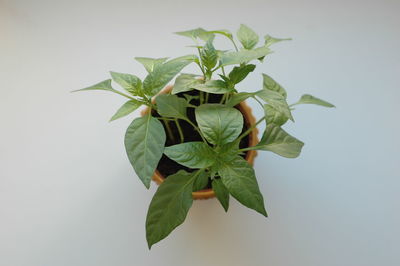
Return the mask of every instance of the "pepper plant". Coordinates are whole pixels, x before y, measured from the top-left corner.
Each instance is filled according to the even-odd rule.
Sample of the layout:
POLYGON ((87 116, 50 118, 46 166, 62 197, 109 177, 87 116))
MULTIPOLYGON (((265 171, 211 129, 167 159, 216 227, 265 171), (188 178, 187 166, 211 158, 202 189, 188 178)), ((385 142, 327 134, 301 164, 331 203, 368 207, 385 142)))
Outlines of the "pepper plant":
POLYGON ((134 58, 143 65, 149 74, 143 80, 132 74, 111 72, 111 78, 79 91, 102 90, 118 93, 128 99, 110 120, 114 120, 128 115, 143 105, 149 109, 146 114, 133 120, 126 131, 125 144, 127 155, 137 175, 147 188, 163 154, 174 161, 190 170, 180 170, 166 177, 164 182, 159 186, 150 204, 146 221, 146 235, 149 248, 154 244, 169 235, 174 228, 183 223, 192 204, 192 192, 211 187, 225 211, 228 211, 230 195, 245 206, 267 217, 262 194, 259 189, 253 168, 242 156, 249 150, 258 150, 269 151, 288 158, 298 157, 304 144, 281 128, 289 120, 294 121, 292 114, 293 106, 303 104, 314 104, 327 107, 333 107, 333 105, 316 97, 306 94, 293 104, 288 105, 286 90, 267 74, 262 74, 263 81, 260 89, 253 92, 238 92, 236 85, 245 79, 256 67, 256 62, 263 62, 264 58, 271 53, 271 45, 288 39, 279 39, 266 35, 261 42, 259 35, 243 23, 238 30, 235 38, 229 30, 208 31, 201 28, 176 33, 194 40, 193 47, 198 53, 171 59, 138 57, 134 58), (265 114, 254 124, 243 130, 244 121, 242 113, 234 106, 247 99, 252 99, 261 106, 265 114), (266 127, 258 144, 251 147, 239 147, 240 141, 250 134, 253 129, 262 122, 266 122, 266 127), (185 134, 181 127, 182 123, 188 123, 200 136, 199 141, 187 141, 185 134), (219 50, 214 47, 214 39, 217 35, 226 38, 233 46, 233 50, 219 50), (198 73, 180 73, 188 64, 195 64, 200 68, 198 73), (156 95, 177 75, 173 88, 169 93, 156 95), (177 144, 165 147, 167 138, 177 140, 177 144), (170 128, 172 122, 180 133, 175 137, 170 128), (218 103, 209 103, 211 95, 220 97, 218 103), (113 88, 112 81, 123 88, 125 93, 113 88), (195 119, 190 119, 188 115, 189 110, 194 110, 195 119))

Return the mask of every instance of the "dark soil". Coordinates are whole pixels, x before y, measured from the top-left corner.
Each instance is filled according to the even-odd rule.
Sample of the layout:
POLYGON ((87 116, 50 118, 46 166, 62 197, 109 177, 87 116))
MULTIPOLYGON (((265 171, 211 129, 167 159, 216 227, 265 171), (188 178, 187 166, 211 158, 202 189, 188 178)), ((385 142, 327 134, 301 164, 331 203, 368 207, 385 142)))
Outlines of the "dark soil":
MULTIPOLYGON (((170 175, 174 174, 180 170, 184 170, 188 172, 192 172, 196 170, 181 165, 170 159, 163 154, 161 159, 157 167, 158 171, 166 178, 170 175)), ((182 129, 184 136, 185 142, 202 141, 201 137, 198 133, 190 124, 183 120, 179 120, 179 123, 182 129)), ((174 121, 170 121, 169 125, 176 140, 172 140, 166 133, 167 138, 165 147, 181 143, 180 142, 179 133, 174 121)), ((209 93, 208 103, 219 103, 221 99, 222 95, 220 94, 213 94, 209 93)), ((187 116, 193 123, 197 125, 195 118, 194 108, 187 108, 187 116)), ((239 147, 241 148, 245 148, 249 146, 249 136, 245 136, 241 141, 239 147)), ((184 94, 191 95, 198 95, 199 91, 195 90, 191 91, 177 94, 177 96, 184 98, 184 94)), ((242 131, 242 133, 247 130, 249 126, 248 121, 244 120, 244 125, 242 131)), ((199 105, 199 100, 193 99, 190 103, 197 106, 199 105)), ((154 109, 151 114, 155 117, 161 117, 154 109)), ((165 132, 167 132, 164 122, 162 122, 165 132)), ((210 182, 206 188, 211 188, 210 182)), ((247 156, 244 153, 243 157, 247 156)))

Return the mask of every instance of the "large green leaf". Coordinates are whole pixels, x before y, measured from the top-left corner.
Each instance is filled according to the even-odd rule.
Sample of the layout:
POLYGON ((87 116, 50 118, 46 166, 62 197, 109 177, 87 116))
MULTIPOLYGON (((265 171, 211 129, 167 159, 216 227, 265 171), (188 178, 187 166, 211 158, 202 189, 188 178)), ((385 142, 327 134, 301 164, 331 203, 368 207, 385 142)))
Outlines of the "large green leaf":
POLYGON ((232 68, 234 69, 229 73, 229 78, 232 83, 235 84, 239 83, 240 82, 245 79, 250 72, 254 71, 254 70, 256 66, 252 64, 247 64, 249 65, 245 65, 232 68))
POLYGON ((229 206, 229 192, 221 180, 222 179, 213 179, 212 184, 212 188, 214 191, 217 198, 227 213, 229 206))
POLYGON ((150 204, 147 215, 146 222, 146 236, 149 249, 150 249, 152 245, 167 237, 176 227, 183 223, 191 206, 193 201, 192 196, 192 188, 194 180, 201 172, 201 171, 190 173, 181 170, 173 175, 168 176, 164 182, 159 186, 150 204))
POLYGON ((304 143, 290 135, 279 126, 273 124, 269 124, 266 128, 262 138, 259 143, 255 146, 248 149, 254 149, 270 151, 287 158, 295 158, 299 156, 304 143))
POLYGON ((136 60, 139 62, 144 66, 148 73, 153 72, 154 69, 158 66, 164 63, 168 58, 157 58, 139 57, 135 57, 135 61, 136 60))
POLYGON ((289 38, 275 38, 269 35, 267 35, 264 37, 265 41, 265 45, 268 46, 269 46, 275 43, 283 41, 288 41, 293 39, 289 38))
POLYGON ((200 84, 204 82, 203 81, 199 79, 197 75, 191 74, 181 74, 176 78, 175 83, 173 89, 171 93, 174 94, 175 94, 192 90, 193 88, 194 90, 194 85, 200 84))
POLYGON ((275 91, 266 89, 262 90, 258 91, 257 90, 256 95, 273 107, 276 111, 282 114, 287 118, 293 121, 294 121, 290 108, 287 103, 285 98, 279 93, 275 91))
POLYGON ((200 129, 207 141, 213 144, 222 145, 234 141, 240 134, 242 130, 243 126, 243 117, 241 113, 237 109, 223 105, 219 104, 203 104, 195 109, 196 120, 198 124, 200 129))
POLYGON ((217 64, 218 60, 218 54, 216 50, 213 45, 213 38, 210 38, 206 43, 202 49, 200 51, 200 57, 203 64, 209 70, 211 70, 217 64))
POLYGON ((205 41, 214 36, 215 35, 211 32, 207 31, 202 28, 197 28, 195 29, 186 31, 176 32, 175 33, 175 34, 183 36, 188 37, 195 40, 195 39, 199 38, 205 41))
POLYGON ((118 110, 113 116, 110 120, 110 122, 117 119, 125 116, 131 113, 137 109, 142 105, 142 103, 136 100, 129 100, 118 109, 118 110))
POLYGON ((204 83, 201 83, 193 85, 193 87, 194 89, 210 93, 219 94, 224 94, 232 91, 232 89, 228 88, 226 82, 225 82, 221 80, 210 80, 204 83))
POLYGON ((171 159, 184 166, 195 169, 196 168, 206 168, 212 165, 215 161, 215 154, 211 147, 206 144, 207 143, 201 142, 188 142, 170 146, 165 148, 164 154, 171 159))
POLYGON ((255 176, 254 169, 248 164, 246 160, 239 156, 233 160, 225 163, 221 165, 218 171, 223 183, 226 187, 231 195, 237 199, 241 203, 247 207, 253 209, 263 215, 267 216, 266 210, 265 210, 263 197, 259 189, 257 181, 255 176))
POLYGON ((137 76, 129 74, 123 73, 114 72, 110 72, 112 79, 128 92, 132 94, 133 95, 138 96, 136 95, 142 96, 141 87, 142 87, 142 83, 140 79, 137 76))
POLYGON ((142 117, 137 118, 130 124, 126 132, 125 139, 125 146, 128 157, 136 173, 148 189, 149 189, 151 178, 163 153, 166 137, 163 126, 160 121, 148 114, 142 117))
POLYGON ((265 104, 264 107, 266 123, 269 124, 275 124, 280 126, 284 124, 288 121, 288 117, 278 110, 273 106, 268 104, 265 104))
POLYGON ((244 101, 248 98, 254 96, 254 93, 242 92, 238 93, 233 94, 233 96, 229 98, 228 102, 226 104, 227 106, 232 107, 233 107, 240 103, 244 101))
POLYGON ((247 26, 243 24, 241 24, 239 29, 237 33, 237 36, 244 48, 249 50, 253 48, 258 44, 259 40, 259 36, 251 29, 247 26))
POLYGON ((285 99, 287 98, 287 94, 284 88, 278 83, 269 76, 266 74, 262 74, 263 78, 263 88, 269 90, 271 90, 277 92, 282 95, 285 99))
POLYGON ((186 112, 187 104, 186 100, 175 95, 167 94, 161 94, 156 97, 157 109, 158 112, 161 116, 166 117, 170 117, 182 119, 186 119, 186 112))
POLYGON ((198 58, 194 55, 185 56, 170 60, 154 68, 152 72, 148 74, 143 83, 144 91, 147 95, 152 96, 156 94, 170 81, 186 66, 198 58))
POLYGON ((328 102, 321 99, 320 99, 308 94, 304 94, 296 104, 295 102, 295 105, 300 104, 313 104, 322 106, 327 107, 331 107, 329 108, 335 107, 334 105, 328 102))
POLYGON ((221 55, 220 62, 222 66, 246 63, 253 60, 261 58, 273 52, 268 47, 264 46, 262 47, 256 48, 252 50, 243 50, 236 52, 225 53, 221 55))

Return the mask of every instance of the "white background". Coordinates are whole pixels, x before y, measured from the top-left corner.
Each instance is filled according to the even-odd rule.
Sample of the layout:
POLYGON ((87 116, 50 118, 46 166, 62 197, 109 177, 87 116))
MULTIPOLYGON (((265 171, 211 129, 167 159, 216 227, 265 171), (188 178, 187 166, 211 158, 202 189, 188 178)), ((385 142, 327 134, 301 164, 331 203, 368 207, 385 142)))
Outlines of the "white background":
MULTIPOLYGON (((357 1, 277 1, 193 1, 55 1, 0 1, 0 266, 100 266, 155 265, 348 266, 400 266, 400 177, 399 144, 400 11, 400 2, 395 0, 357 1), (281 158, 271 153, 262 153, 257 158, 255 167, 270 217, 266 219, 232 200, 230 211, 226 215, 216 200, 196 201, 183 225, 149 252, 145 240, 144 223, 148 205, 157 186, 147 191, 136 176, 126 157, 123 144, 125 129, 136 114, 112 123, 106 121, 124 101, 121 97, 101 92, 73 94, 69 92, 109 78, 108 70, 133 73, 143 78, 146 73, 133 56, 173 57, 191 53, 190 40, 171 33, 201 26, 207 29, 226 28, 235 32, 240 23, 246 23, 259 33, 282 37, 292 37, 293 41, 274 45, 274 52, 240 88, 253 91, 261 87, 261 72, 269 73, 289 91, 289 101, 293 102, 303 93, 310 93, 335 103, 336 110, 303 105, 294 112, 296 123, 287 125, 286 130, 306 143, 301 157, 293 160, 281 158)), ((262 112, 252 103, 258 117, 262 112)))

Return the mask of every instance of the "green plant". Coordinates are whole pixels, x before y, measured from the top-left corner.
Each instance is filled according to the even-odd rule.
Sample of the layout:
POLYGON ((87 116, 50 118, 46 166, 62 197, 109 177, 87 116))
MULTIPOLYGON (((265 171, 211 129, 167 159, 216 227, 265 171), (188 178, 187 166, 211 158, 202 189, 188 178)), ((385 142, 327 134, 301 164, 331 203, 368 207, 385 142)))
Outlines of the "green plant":
POLYGON ((267 216, 262 195, 259 189, 253 167, 241 156, 248 150, 261 150, 270 151, 287 158, 298 157, 304 144, 283 130, 282 126, 289 120, 294 121, 292 114, 293 106, 301 104, 313 104, 329 107, 334 105, 310 95, 303 95, 298 102, 290 105, 286 102, 287 94, 285 89, 266 74, 262 74, 263 80, 262 89, 252 92, 238 92, 236 85, 245 79, 257 66, 249 62, 262 61, 271 52, 270 47, 275 43, 290 39, 279 39, 266 35, 263 44, 259 47, 259 36, 247 26, 241 25, 236 36, 242 46, 239 48, 232 34, 226 30, 207 31, 201 28, 176 33, 191 38, 195 43, 194 47, 199 55, 188 55, 169 60, 165 58, 136 58, 146 69, 148 73, 143 81, 135 75, 111 72, 111 78, 79 91, 104 90, 113 92, 128 98, 127 102, 118 110, 111 120, 126 116, 144 104, 150 109, 146 115, 134 119, 127 129, 125 137, 125 145, 128 157, 135 171, 145 186, 149 188, 151 179, 163 154, 169 158, 190 170, 180 170, 170 176, 160 185, 151 202, 146 221, 146 233, 149 249, 155 243, 169 235, 171 231, 183 222, 192 203, 192 192, 205 188, 209 183, 226 212, 229 206, 229 197, 232 196, 245 206, 267 216), (253 99, 265 110, 265 115, 250 127, 243 129, 243 116, 235 106, 246 99, 253 99), (256 126, 265 121, 266 128, 259 143, 252 147, 240 147, 240 141, 248 135, 256 126), (198 65, 200 72, 196 74, 181 74, 176 78, 172 92, 158 96, 152 100, 182 69, 192 63, 198 65), (220 34, 233 44, 234 51, 217 50, 213 45, 214 38, 220 34), (185 122, 199 135, 199 141, 188 141, 182 128, 185 122), (123 88, 126 92, 115 90, 112 86, 112 80, 123 88), (209 103, 209 97, 218 97, 219 103, 209 103), (176 144, 165 147, 167 137, 176 144), (195 120, 189 117, 188 112, 194 109, 195 120), (178 135, 172 134, 171 123, 177 129, 178 135))

